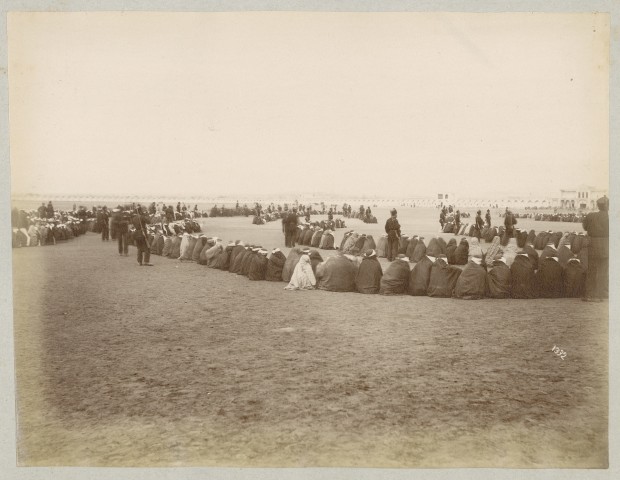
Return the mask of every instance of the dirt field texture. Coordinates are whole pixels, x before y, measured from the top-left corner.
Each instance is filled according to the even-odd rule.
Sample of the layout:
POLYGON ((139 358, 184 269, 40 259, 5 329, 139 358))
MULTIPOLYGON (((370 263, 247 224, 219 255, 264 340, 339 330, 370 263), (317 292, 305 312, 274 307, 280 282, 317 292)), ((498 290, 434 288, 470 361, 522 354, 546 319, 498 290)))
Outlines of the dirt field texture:
MULTIPOLYGON (((558 467, 603 468, 607 466, 608 303, 585 303, 578 299, 490 300, 475 301, 284 290, 285 283, 251 282, 247 278, 192 263, 152 256, 153 267, 138 267, 132 246, 129 257, 119 257, 115 242, 104 243, 92 233, 55 246, 13 250, 14 314, 17 389, 19 465, 37 466, 70 465, 95 466, 178 466, 509 467, 558 467), (568 352, 564 360, 551 351, 554 345, 568 352)), ((279 224, 251 225, 251 218, 202 219, 205 233, 229 240, 242 239, 271 248, 284 244, 279 224)), ((406 233, 432 234, 437 228, 436 211, 418 212, 403 212, 406 233)), ((535 229, 581 230, 579 225, 530 221, 535 229)), ((383 227, 351 220, 346 223, 358 231, 379 236, 383 227)), ((345 230, 337 231, 337 243, 345 230)))

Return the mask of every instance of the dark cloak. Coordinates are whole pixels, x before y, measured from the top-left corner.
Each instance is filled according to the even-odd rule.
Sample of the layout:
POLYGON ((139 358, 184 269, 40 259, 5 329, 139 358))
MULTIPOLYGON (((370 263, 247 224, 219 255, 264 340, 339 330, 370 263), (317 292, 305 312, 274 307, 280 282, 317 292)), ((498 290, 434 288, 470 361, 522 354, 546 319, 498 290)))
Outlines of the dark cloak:
POLYGON ((571 259, 564 269, 564 275, 563 279, 564 295, 570 298, 579 298, 584 296, 585 292, 586 270, 577 259, 571 259))
POLYGON ((536 280, 540 298, 559 298, 563 297, 563 269, 559 262, 549 257, 547 257, 539 263, 539 268, 536 274, 536 280))
POLYGON ((426 296, 430 279, 431 269, 433 262, 425 255, 420 261, 416 263, 410 273, 410 277, 408 287, 408 294, 415 296, 426 296))
POLYGON ((454 297, 467 300, 474 300, 484 298, 486 291, 486 279, 487 273, 485 268, 470 260, 465 266, 458 278, 454 290, 454 297))
POLYGON ((323 262, 323 259, 318 250, 311 250, 309 254, 310 261, 313 272, 316 277, 316 269, 319 263, 323 262))
POLYGON ((265 280, 268 262, 268 260, 266 256, 262 254, 255 254, 251 260, 250 266, 248 272, 248 278, 254 281, 265 280))
POLYGON ((557 255, 561 266, 565 268, 569 260, 575 257, 575 255, 574 254, 570 248, 570 246, 565 244, 566 245, 564 245, 558 249, 557 255))
POLYGON ((484 237, 486 243, 490 243, 492 242, 494 237, 498 235, 498 232, 497 227, 493 227, 489 228, 484 237))
POLYGON ((452 238, 451 238, 448 243, 446 249, 446 255, 448 264, 453 265, 455 262, 455 253, 457 246, 456 239, 452 238))
POLYGON ((379 293, 381 279, 383 275, 381 265, 377 258, 375 257, 368 258, 364 257, 358 270, 355 280, 356 291, 365 294, 375 294, 379 293))
POLYGON ((466 265, 468 261, 469 249, 469 244, 466 238, 462 238, 454 253, 454 265, 466 265))
POLYGON ((282 281, 282 272, 286 261, 286 257, 281 251, 277 251, 279 252, 272 253, 269 258, 266 273, 266 281, 282 281))
POLYGON ((243 257, 240 268, 240 272, 236 272, 240 275, 248 276, 250 266, 253 259, 254 258, 258 255, 258 253, 253 251, 250 249, 247 254, 243 257))
POLYGON ((245 247, 242 245, 237 244, 233 247, 229 260, 229 270, 232 271, 232 268, 235 260, 237 256, 241 253, 245 251, 245 247))
POLYGON ((230 263, 230 258, 232 251, 234 247, 229 244, 218 256, 214 266, 214 268, 222 270, 228 270, 230 263))
POLYGON ((387 240, 387 236, 380 236, 377 242, 377 246, 376 250, 377 254, 377 257, 384 258, 386 257, 387 240))
MULTIPOLYGON (((441 254, 446 254, 446 251, 447 245, 445 241, 442 237, 437 237, 437 242, 441 250, 441 254)), ((454 240, 456 239, 451 239, 454 240)))
POLYGON ((551 245, 546 245, 543 249, 541 254, 539 258, 539 264, 547 258, 550 257, 558 256, 558 252, 556 248, 555 248, 551 245))
POLYGON ((501 299, 510 298, 512 285, 512 276, 510 268, 503 262, 498 260, 493 261, 491 269, 487 272, 487 281, 486 296, 490 298, 501 299))
POLYGON ((539 265, 539 256, 537 251, 530 245, 526 245, 523 249, 524 252, 527 253, 531 263, 534 270, 537 270, 539 265))
POLYGON ((427 247, 426 246, 426 250, 425 254, 434 257, 436 257, 442 254, 441 248, 437 239, 438 238, 431 238, 427 247))
POLYGON ((423 238, 420 238, 415 248, 413 255, 412 261, 417 263, 418 262, 426 255, 426 246, 423 238))
POLYGON ((343 255, 338 255, 329 258, 324 262, 317 265, 316 271, 317 289, 338 292, 351 292, 355 291, 355 279, 357 272, 357 267, 353 262, 343 255))
POLYGON ((171 248, 172 242, 172 237, 165 237, 164 240, 164 247, 163 247, 161 255, 167 257, 169 256, 171 248))
POLYGON ((380 288, 379 293, 383 295, 401 295, 407 293, 410 273, 409 263, 397 258, 396 260, 392 261, 383 275, 380 282, 380 288))
POLYGON ((172 242, 170 251, 169 256, 169 258, 178 259, 180 256, 181 236, 176 235, 172 237, 172 242))
POLYGON ((429 283, 427 290, 427 295, 431 297, 438 297, 447 298, 451 297, 458 278, 461 274, 461 269, 457 267, 448 264, 442 260, 438 260, 432 265, 431 269, 429 283))
POLYGON ((359 255, 359 254, 364 252, 364 246, 366 241, 366 237, 363 233, 356 241, 353 247, 350 252, 353 255, 359 255))
POLYGON ((334 248, 334 237, 333 232, 329 232, 327 231, 322 234, 320 245, 319 244, 320 248, 327 250, 333 250, 334 248))
MULTIPOLYGON (((231 266, 229 271, 236 274, 240 273, 241 269, 242 263, 245 257, 251 253, 250 249, 246 250, 244 246, 244 250, 237 255, 231 263, 231 266)), ((233 251, 234 253, 234 248, 233 251)))
POLYGON ((360 252, 360 253, 364 253, 368 250, 376 250, 376 245, 374 239, 372 235, 366 235, 365 240, 363 247, 360 252))
POLYGON ((419 242, 419 238, 415 235, 414 237, 410 239, 407 250, 405 255, 409 258, 410 262, 413 262, 414 255, 416 246, 419 242))
POLYGON ((309 246, 311 245, 312 238, 314 234, 314 231, 309 228, 304 231, 303 238, 304 239, 300 242, 302 245, 309 246))
POLYGON ((517 299, 532 299, 538 297, 535 273, 532 261, 529 256, 517 254, 510 268, 512 281, 511 297, 517 299))
POLYGON ((290 251, 286 259, 282 272, 282 280, 289 283, 292 276, 294 270, 302 255, 303 255, 301 247, 293 247, 290 251))
POLYGON ((203 248, 207 241, 207 238, 203 236, 204 237, 199 237, 194 248, 192 252, 192 256, 191 257, 193 261, 198 262, 200 261, 200 255, 203 248))
POLYGON ((310 245, 314 248, 319 248, 320 242, 323 234, 323 230, 319 229, 314 232, 311 239, 310 245))

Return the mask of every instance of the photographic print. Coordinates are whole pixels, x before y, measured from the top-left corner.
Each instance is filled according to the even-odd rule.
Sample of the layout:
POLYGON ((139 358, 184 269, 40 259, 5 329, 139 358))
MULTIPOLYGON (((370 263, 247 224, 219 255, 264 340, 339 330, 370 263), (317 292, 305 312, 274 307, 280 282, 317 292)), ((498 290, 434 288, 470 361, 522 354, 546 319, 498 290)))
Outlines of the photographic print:
POLYGON ((609 464, 609 139, 610 17, 608 13, 318 12, 10 11, 7 16, 11 206, 11 244, 17 465, 108 467, 296 467, 606 469, 609 464))

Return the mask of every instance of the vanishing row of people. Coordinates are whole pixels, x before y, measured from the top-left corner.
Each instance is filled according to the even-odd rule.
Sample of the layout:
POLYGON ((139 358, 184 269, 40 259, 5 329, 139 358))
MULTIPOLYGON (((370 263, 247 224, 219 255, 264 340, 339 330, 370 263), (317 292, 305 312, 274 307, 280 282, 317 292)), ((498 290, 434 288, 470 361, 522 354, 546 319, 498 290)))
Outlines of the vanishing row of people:
POLYGON ((286 290, 318 289, 339 292, 357 292, 369 294, 453 297, 465 299, 496 298, 543 298, 580 297, 584 294, 586 270, 581 261, 573 255, 565 261, 553 251, 553 245, 548 245, 541 256, 534 250, 518 250, 510 265, 499 246, 499 238, 485 254, 474 253, 463 268, 449 264, 445 254, 429 255, 436 252, 433 246, 412 268, 408 258, 401 254, 383 270, 375 250, 369 250, 360 258, 340 252, 324 260, 317 250, 300 247, 293 248, 287 257, 277 248, 270 252, 260 246, 243 244, 240 240, 224 246, 217 237, 195 236, 184 234, 179 245, 180 260, 193 260, 208 267, 246 276, 251 280, 287 281, 286 290))
POLYGON ((19 222, 12 225, 12 248, 56 245, 57 242, 67 240, 83 234, 88 230, 92 229, 93 220, 86 221, 66 215, 66 212, 55 212, 51 218, 39 217, 37 211, 27 212, 22 209, 19 213, 19 222))
POLYGON ((375 250, 368 250, 360 261, 341 252, 321 263, 313 270, 309 251, 303 252, 285 289, 318 289, 342 292, 357 292, 369 294, 427 296, 434 297, 452 297, 464 299, 499 298, 517 298, 521 299, 573 297, 582 297, 585 292, 586 270, 579 259, 572 257, 563 266, 557 256, 538 257, 519 250, 510 266, 500 250, 485 266, 483 254, 476 254, 470 257, 464 268, 448 264, 446 255, 440 254, 436 257, 427 254, 411 268, 408 257, 401 254, 383 271, 375 250))

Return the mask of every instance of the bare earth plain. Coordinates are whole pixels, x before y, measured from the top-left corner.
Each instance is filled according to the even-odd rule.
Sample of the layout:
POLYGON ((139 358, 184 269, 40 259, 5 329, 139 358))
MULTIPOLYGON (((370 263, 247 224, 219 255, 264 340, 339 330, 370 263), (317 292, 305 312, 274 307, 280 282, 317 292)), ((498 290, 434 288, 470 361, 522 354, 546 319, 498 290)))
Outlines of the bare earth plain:
MULTIPOLYGON (((608 466, 608 303, 584 303, 578 299, 490 300, 471 301, 316 291, 291 292, 283 290, 285 283, 253 282, 244 277, 187 262, 152 256, 153 268, 138 267, 133 246, 128 257, 119 257, 115 242, 103 243, 93 232, 55 246, 13 250, 14 319, 18 418, 18 463, 23 466, 256 466, 602 468, 608 466), (551 352, 554 345, 568 352, 564 360, 551 352)), ((284 244, 279 222, 258 226, 245 218, 201 219, 205 234, 229 240, 242 239, 271 248, 284 244)), ((402 211, 403 233, 434 234, 437 224, 436 209, 402 211)), ((347 219, 348 227, 379 237, 386 218, 382 211, 378 226, 347 219)), ((582 230, 579 224, 522 221, 534 229, 582 230)), ((337 245, 345 230, 339 229, 336 236, 337 245)))

